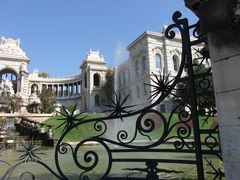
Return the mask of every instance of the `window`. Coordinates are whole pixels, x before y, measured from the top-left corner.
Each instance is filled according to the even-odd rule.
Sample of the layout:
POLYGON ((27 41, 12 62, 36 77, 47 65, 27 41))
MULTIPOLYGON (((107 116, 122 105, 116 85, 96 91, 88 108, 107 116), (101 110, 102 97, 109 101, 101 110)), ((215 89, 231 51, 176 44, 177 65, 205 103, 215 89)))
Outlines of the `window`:
POLYGON ((95 97, 95 106, 99 107, 100 105, 100 97, 101 96, 97 95, 95 97))
POLYGON ((179 65, 179 60, 177 56, 175 55, 171 58, 173 58, 173 65, 174 71, 178 71, 179 65))
POLYGON ((84 76, 84 83, 86 89, 87 87, 87 73, 85 73, 84 76))
POLYGON ((128 93, 129 97, 129 101, 133 100, 132 99, 131 89, 130 91, 129 89, 129 95, 128 93))
POLYGON ((123 74, 123 84, 126 84, 126 76, 124 71, 123 74))
POLYGON ((138 85, 137 88, 137 98, 140 98, 140 90, 138 85))
POLYGON ((84 98, 84 109, 86 112, 87 108, 87 100, 85 96, 84 98))
POLYGON ((143 83, 144 95, 148 94, 147 93, 147 85, 144 83, 143 83))
POLYGON ((156 68, 162 69, 162 65, 161 58, 160 54, 156 54, 155 56, 156 68))
POLYGON ((33 84, 31 87, 31 94, 38 94, 38 85, 37 84, 33 84))
POLYGON ((143 72, 146 71, 147 67, 146 59, 147 58, 143 57, 142 62, 142 66, 143 72))
POLYGON ((137 60, 135 63, 135 72, 137 76, 139 73, 139 69, 138 65, 139 67, 138 62, 137 60))
POLYGON ((128 82, 130 82, 130 70, 128 70, 128 82))
POLYGON ((99 86, 100 84, 100 78, 99 74, 95 73, 93 79, 94 77, 94 86, 99 86))
POLYGON ((118 81, 119 79, 119 87, 121 87, 121 74, 119 74, 118 79, 119 77, 118 81))

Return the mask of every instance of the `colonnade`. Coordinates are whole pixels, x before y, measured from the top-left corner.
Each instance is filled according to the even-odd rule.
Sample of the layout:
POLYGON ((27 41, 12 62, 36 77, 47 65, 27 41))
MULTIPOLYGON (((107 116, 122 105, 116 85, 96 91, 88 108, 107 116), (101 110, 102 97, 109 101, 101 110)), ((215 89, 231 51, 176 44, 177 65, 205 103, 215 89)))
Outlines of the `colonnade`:
POLYGON ((35 86, 37 86, 37 90, 48 89, 48 88, 52 89, 55 94, 57 98, 72 97, 80 95, 81 91, 81 81, 77 81, 79 82, 62 83, 57 84, 53 83, 45 83, 40 86, 39 88, 37 84, 33 84, 32 87, 35 86))

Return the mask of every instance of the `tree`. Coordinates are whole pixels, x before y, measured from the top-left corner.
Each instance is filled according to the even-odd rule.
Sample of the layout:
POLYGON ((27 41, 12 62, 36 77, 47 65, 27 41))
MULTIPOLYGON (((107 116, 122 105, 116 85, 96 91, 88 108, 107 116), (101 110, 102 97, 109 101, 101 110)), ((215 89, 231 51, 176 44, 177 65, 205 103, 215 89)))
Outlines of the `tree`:
POLYGON ((23 101, 21 97, 22 96, 18 96, 14 94, 13 96, 7 96, 5 97, 5 101, 9 108, 11 112, 15 112, 19 111, 19 110, 22 105, 23 101))
POLYGON ((114 70, 112 68, 108 68, 105 75, 105 82, 102 86, 101 90, 104 98, 107 104, 110 104, 110 100, 112 99, 114 92, 114 70))
MULTIPOLYGON (((211 70, 202 64, 198 65, 199 66, 194 67, 195 81, 195 87, 197 98, 197 103, 198 109, 200 114, 205 114, 206 112, 204 111, 211 109, 213 112, 216 107, 214 91, 213 86, 213 80, 212 75, 209 71, 211 70)), ((179 104, 185 100, 189 99, 189 93, 190 91, 189 86, 187 80, 189 80, 185 77, 179 81, 179 82, 176 89, 177 89, 175 95, 172 99, 176 104, 179 104)))
POLYGON ((46 72, 40 72, 39 74, 38 72, 38 77, 47 78, 49 77, 49 74, 46 72))
POLYGON ((51 91, 53 90, 49 88, 47 89, 48 88, 43 88, 40 94, 39 93, 40 102, 41 100, 40 109, 42 113, 50 113, 54 112, 55 109, 54 104, 56 101, 55 95, 53 91, 51 91))

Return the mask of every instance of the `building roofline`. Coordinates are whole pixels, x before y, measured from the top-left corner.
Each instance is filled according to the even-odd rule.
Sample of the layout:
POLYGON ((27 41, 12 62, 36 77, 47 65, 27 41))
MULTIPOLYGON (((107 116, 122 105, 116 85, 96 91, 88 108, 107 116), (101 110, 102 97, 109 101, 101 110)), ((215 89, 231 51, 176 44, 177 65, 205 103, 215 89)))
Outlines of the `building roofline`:
POLYGON ((148 35, 159 36, 159 37, 163 36, 163 33, 156 32, 150 31, 146 31, 143 33, 134 40, 131 44, 127 46, 127 50, 128 50, 133 46, 139 41, 144 38, 144 37, 148 35))

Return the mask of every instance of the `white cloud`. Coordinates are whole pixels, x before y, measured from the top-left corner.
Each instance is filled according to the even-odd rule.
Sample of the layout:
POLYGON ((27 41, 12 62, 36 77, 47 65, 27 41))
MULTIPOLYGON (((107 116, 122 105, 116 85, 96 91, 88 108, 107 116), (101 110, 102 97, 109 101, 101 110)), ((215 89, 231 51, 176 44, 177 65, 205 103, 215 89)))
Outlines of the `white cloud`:
POLYGON ((126 46, 125 44, 121 42, 117 42, 117 45, 115 49, 114 50, 114 57, 115 67, 116 67, 128 58, 128 51, 126 50, 126 46))

